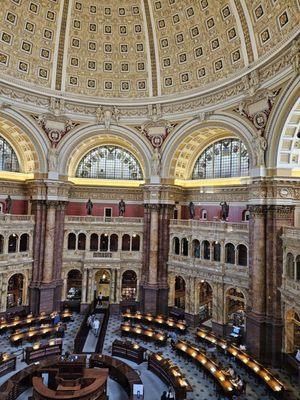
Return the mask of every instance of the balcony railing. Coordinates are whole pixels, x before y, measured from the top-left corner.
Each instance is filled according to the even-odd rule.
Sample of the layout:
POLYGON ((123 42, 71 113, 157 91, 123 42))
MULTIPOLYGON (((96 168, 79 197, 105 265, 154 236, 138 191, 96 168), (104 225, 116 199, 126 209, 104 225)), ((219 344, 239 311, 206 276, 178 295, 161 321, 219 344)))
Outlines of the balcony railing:
POLYGON ((283 236, 288 237, 295 239, 299 239, 300 241, 300 228, 292 227, 284 227, 283 230, 283 236))
POLYGON ((114 252, 106 251, 108 252, 102 251, 76 250, 64 250, 63 258, 66 259, 94 259, 94 260, 101 259, 105 259, 106 261, 113 260, 111 261, 118 260, 122 260, 127 261, 125 260, 141 261, 142 257, 142 251, 120 251, 114 252))
POLYGON ((285 290, 293 294, 295 294, 299 295, 300 291, 300 281, 296 281, 288 278, 285 278, 283 285, 283 290, 285 290))
POLYGON ((118 224, 142 224, 143 222, 143 218, 131 217, 117 217, 85 216, 66 216, 65 219, 65 223, 77 223, 100 224, 98 223, 111 224, 115 223, 118 224))
POLYGON ((2 222, 6 223, 23 222, 29 222, 34 223, 34 215, 23 215, 5 214, 0 214, 0 223, 2 222))
POLYGON ((249 222, 242 222, 238 223, 234 222, 212 221, 196 220, 188 219, 190 220, 175 219, 171 219, 171 226, 197 228, 213 231, 218 231, 229 232, 233 231, 238 232, 236 231, 248 232, 249 228, 249 222))

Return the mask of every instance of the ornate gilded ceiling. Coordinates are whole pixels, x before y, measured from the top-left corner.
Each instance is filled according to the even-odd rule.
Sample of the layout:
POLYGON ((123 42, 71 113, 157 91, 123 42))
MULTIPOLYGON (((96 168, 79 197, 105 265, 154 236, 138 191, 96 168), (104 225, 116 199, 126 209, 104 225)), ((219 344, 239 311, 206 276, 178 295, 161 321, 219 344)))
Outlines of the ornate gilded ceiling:
POLYGON ((191 94, 238 76, 273 55, 296 36, 300 20, 300 0, 97 0, 2 0, 0 12, 0 79, 43 92, 68 93, 75 96, 84 95, 96 98, 135 98, 146 99, 155 96, 175 96, 179 94, 191 94))

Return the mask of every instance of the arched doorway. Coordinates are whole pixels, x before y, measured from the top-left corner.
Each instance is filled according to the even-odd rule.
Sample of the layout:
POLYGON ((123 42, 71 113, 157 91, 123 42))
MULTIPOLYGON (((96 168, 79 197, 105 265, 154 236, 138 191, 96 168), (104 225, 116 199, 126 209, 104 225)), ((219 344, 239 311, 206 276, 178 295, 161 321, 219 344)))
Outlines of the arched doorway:
POLYGON ((122 300, 129 301, 135 301, 137 298, 137 275, 135 271, 131 270, 128 270, 123 273, 122 277, 121 294, 122 300))
POLYGON ((180 276, 176 276, 175 279, 175 306, 184 310, 185 310, 185 280, 180 276))
POLYGON ((207 320, 212 318, 212 308, 213 290, 211 286, 208 282, 202 280, 199 284, 199 312, 200 322, 203 322, 207 320))
POLYGON ((8 309, 22 305, 24 299, 23 298, 24 280, 24 276, 21 274, 15 274, 10 277, 10 278, 8 282, 7 295, 7 309, 8 309))
POLYGON ((299 347, 300 349, 300 321, 299 314, 297 313, 293 310, 289 310, 286 312, 285 323, 285 352, 288 353, 294 353, 299 347))
POLYGON ((79 270, 75 269, 73 269, 68 272, 67 277, 67 295, 66 297, 68 301, 75 302, 81 302, 82 290, 82 274, 79 270))
POLYGON ((226 293, 226 312, 227 322, 230 324, 244 328, 245 328, 245 318, 246 300, 244 295, 242 291, 238 288, 229 288, 226 293))
POLYGON ((108 300, 109 302, 110 294, 110 290, 111 274, 109 270, 105 269, 98 270, 95 276, 96 286, 96 298, 100 293, 101 292, 103 300, 108 300))

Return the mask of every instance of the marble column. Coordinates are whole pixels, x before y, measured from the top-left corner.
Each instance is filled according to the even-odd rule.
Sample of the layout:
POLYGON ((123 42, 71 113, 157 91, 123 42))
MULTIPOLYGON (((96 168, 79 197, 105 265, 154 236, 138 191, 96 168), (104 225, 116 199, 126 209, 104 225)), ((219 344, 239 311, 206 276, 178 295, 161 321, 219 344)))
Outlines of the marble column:
POLYGON ((173 307, 175 303, 175 276, 171 275, 170 277, 169 275, 169 281, 168 279, 169 287, 168 304, 169 307, 173 307))
POLYGON ((51 283, 53 274, 54 254, 55 232, 56 210, 57 202, 48 201, 47 204, 47 217, 46 221, 45 244, 44 260, 43 277, 43 283, 51 283))

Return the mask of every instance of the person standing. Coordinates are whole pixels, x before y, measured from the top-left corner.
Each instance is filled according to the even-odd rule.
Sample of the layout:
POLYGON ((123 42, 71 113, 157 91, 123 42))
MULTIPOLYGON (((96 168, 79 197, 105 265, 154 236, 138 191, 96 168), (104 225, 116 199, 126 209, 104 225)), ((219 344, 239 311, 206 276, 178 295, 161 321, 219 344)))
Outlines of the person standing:
POLYGON ((98 296, 98 304, 101 308, 102 306, 102 298, 103 300, 102 292, 100 292, 98 296))
POLYGON ((97 337, 99 335, 100 321, 96 318, 94 321, 93 325, 94 331, 94 335, 97 337))
POLYGON ((161 397, 161 400, 166 400, 167 398, 167 393, 168 392, 164 391, 161 397))

